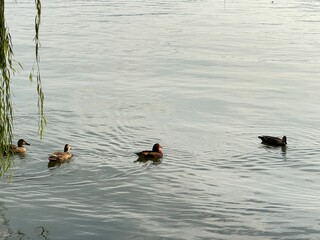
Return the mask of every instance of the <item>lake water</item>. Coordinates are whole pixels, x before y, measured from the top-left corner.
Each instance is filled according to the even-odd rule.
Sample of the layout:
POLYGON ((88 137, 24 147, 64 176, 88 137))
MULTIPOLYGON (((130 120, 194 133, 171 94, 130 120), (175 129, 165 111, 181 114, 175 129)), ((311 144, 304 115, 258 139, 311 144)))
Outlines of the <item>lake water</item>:
POLYGON ((110 1, 98 0, 42 1, 41 50, 41 67, 47 122, 44 138, 40 141, 37 131, 37 109, 36 84, 27 81, 34 60, 34 1, 6 1, 7 22, 13 39, 15 57, 24 67, 13 81, 15 120, 14 139, 24 138, 31 144, 25 157, 15 156, 13 170, 0 180, 0 239, 13 239, 200 239, 253 239, 320 239, 320 108, 320 0, 241 0, 214 1, 208 0, 110 1), (134 163, 134 152, 151 148, 156 141, 163 144, 165 155, 160 164, 146 163, 134 163), (48 169, 48 153, 62 149, 65 143, 72 144, 74 156, 71 162, 48 169), (280 136, 287 135, 288 149, 270 148, 261 145, 257 136, 262 134, 280 136))

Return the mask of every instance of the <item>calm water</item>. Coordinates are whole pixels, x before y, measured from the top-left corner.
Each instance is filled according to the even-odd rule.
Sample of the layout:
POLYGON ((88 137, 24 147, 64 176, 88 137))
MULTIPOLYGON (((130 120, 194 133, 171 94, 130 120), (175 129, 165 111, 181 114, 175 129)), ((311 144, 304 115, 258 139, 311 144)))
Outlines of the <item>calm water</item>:
POLYGON ((36 84, 27 80, 33 61, 34 1, 19 0, 17 4, 10 0, 6 2, 7 20, 13 39, 16 59, 25 66, 13 83, 15 110, 15 141, 22 137, 32 144, 24 158, 16 156, 11 178, 3 177, 0 184, 0 239, 189 239, 320 239, 320 142, 319 137, 320 69, 320 0, 248 0, 212 1, 208 0, 114 1, 95 0, 43 1, 41 33, 41 71, 46 99, 45 106, 48 123, 43 141, 38 139, 37 130, 36 84), (136 164, 134 152, 150 148, 157 141, 164 146, 165 156, 160 164, 136 164), (72 145, 75 156, 71 162, 54 168, 48 168, 48 153, 62 149, 66 142, 72 145), (288 146, 286 150, 263 147, 257 137, 261 134, 288 135, 288 146))

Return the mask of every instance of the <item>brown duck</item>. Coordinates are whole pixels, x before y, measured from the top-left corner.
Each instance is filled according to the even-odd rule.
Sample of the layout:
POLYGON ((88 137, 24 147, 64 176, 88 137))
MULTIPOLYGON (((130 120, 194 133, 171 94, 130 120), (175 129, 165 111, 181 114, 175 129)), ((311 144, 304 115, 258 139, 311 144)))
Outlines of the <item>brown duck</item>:
POLYGON ((272 146, 286 146, 287 144, 287 140, 286 136, 284 136, 281 138, 270 136, 259 136, 257 137, 263 141, 260 143, 272 146))
POLYGON ((23 146, 26 145, 31 145, 23 139, 19 139, 21 140, 18 140, 17 145, 12 144, 11 143, 8 147, 9 152, 13 154, 23 154, 25 153, 27 149, 23 146))
POLYGON ((70 160, 73 155, 72 154, 70 151, 71 149, 71 145, 67 144, 66 144, 64 148, 64 152, 56 152, 52 153, 49 157, 49 161, 61 162, 65 161, 70 160))
POLYGON ((137 161, 150 160, 158 160, 162 158, 163 156, 163 152, 162 147, 159 143, 155 143, 157 144, 154 144, 152 150, 147 150, 139 152, 134 153, 139 157, 137 161))

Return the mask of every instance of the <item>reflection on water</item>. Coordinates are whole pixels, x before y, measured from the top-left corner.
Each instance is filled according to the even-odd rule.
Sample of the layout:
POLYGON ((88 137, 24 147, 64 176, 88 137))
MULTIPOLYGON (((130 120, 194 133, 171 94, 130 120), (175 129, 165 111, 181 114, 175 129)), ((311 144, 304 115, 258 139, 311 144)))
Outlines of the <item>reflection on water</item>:
POLYGON ((6 218, 5 213, 5 212, 9 210, 3 206, 5 205, 1 202, 0 203, 0 238, 8 240, 15 239, 23 240, 24 239, 30 239, 30 237, 33 239, 38 239, 49 240, 49 232, 45 227, 41 226, 36 227, 33 232, 36 232, 36 235, 30 236, 26 235, 20 228, 16 231, 12 230, 10 226, 10 220, 6 218))
POLYGON ((288 146, 273 146, 267 145, 262 143, 262 147, 264 147, 267 151, 270 150, 274 150, 281 149, 281 150, 283 154, 284 155, 285 155, 288 148, 288 146))
POLYGON ((40 226, 35 229, 37 233, 38 238, 41 239, 49 240, 50 239, 49 236, 49 232, 45 227, 41 226, 40 226))
POLYGON ((152 163, 153 165, 157 165, 161 164, 162 160, 160 159, 153 160, 147 159, 146 159, 143 157, 139 157, 138 159, 133 162, 136 163, 144 163, 142 164, 152 163))
POLYGON ((61 162, 49 161, 48 164, 48 168, 53 168, 56 167, 54 168, 60 167, 62 163, 61 162))
POLYGON ((30 59, 33 55, 34 7, 30 1, 7 2, 7 20, 13 37, 16 57, 25 67, 13 83, 15 108, 15 140, 25 136, 32 144, 24 157, 14 156, 12 178, 2 180, 0 189, 1 201, 6 205, 5 220, 1 224, 9 239, 78 239, 167 239, 316 239, 320 236, 319 199, 319 115, 318 106, 320 101, 319 88, 319 1, 233 1, 201 1, 55 1, 43 3, 41 42, 41 70, 46 100, 47 126, 44 139, 40 141, 37 134, 37 101, 32 84, 28 82, 30 59), (158 141, 167 147, 161 162, 136 162, 135 151, 158 141), (48 155, 67 142, 71 144, 76 157, 70 162, 55 166, 48 166, 48 155), (269 133, 279 136, 290 136, 287 148, 265 147, 256 136, 269 133))

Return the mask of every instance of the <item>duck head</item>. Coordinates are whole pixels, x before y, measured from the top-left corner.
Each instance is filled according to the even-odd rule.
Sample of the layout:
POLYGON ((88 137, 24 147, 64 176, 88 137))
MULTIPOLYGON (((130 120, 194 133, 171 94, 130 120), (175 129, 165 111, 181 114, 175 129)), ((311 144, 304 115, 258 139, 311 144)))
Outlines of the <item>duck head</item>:
POLYGON ((162 155, 163 155, 163 151, 162 146, 158 143, 154 144, 153 147, 152 152, 157 152, 161 154, 162 155))
POLYGON ((282 141, 284 144, 287 144, 287 140, 286 136, 283 136, 282 141))
POLYGON ((18 141, 17 145, 18 143, 18 147, 22 147, 24 145, 31 145, 23 139, 21 139, 19 140, 18 141))
POLYGON ((72 149, 70 144, 66 144, 64 148, 64 152, 68 152, 72 149))

